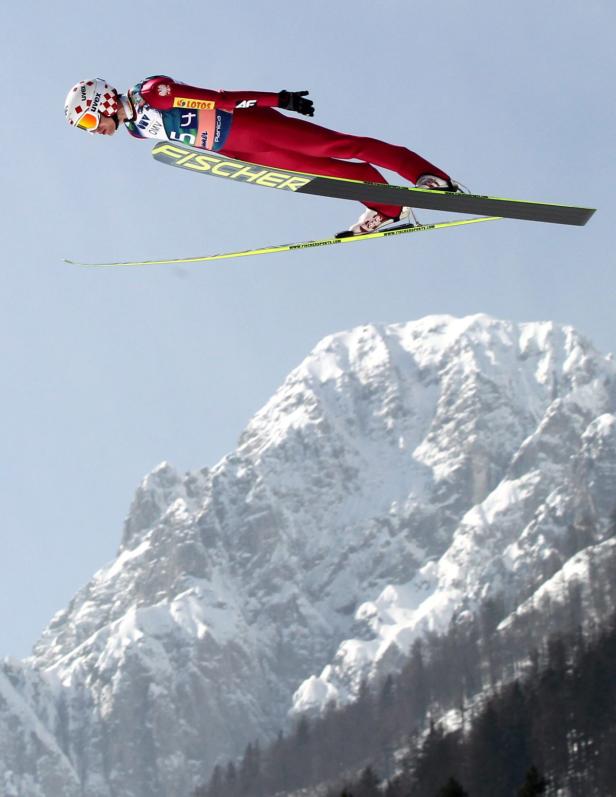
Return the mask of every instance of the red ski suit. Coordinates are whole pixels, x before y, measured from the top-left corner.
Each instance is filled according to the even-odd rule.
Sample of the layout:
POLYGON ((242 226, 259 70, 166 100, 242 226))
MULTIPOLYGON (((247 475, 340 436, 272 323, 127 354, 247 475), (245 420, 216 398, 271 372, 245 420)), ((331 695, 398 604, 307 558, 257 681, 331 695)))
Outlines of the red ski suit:
MULTIPOLYGON (((279 100, 278 93, 266 92, 233 92, 209 90, 178 83, 167 77, 157 77, 146 80, 138 86, 138 93, 149 106, 163 112, 176 108, 194 108, 195 112, 214 114, 222 111, 226 131, 222 146, 207 146, 233 158, 261 165, 358 180, 383 183, 387 182, 374 165, 396 172, 414 184, 422 174, 430 174, 449 179, 447 174, 416 153, 406 148, 389 144, 377 139, 340 133, 305 120, 287 116, 275 109, 279 100)), ((391 218, 397 218, 401 210, 400 206, 367 204, 372 208, 391 218)), ((217 129, 223 126, 218 120, 217 129)))

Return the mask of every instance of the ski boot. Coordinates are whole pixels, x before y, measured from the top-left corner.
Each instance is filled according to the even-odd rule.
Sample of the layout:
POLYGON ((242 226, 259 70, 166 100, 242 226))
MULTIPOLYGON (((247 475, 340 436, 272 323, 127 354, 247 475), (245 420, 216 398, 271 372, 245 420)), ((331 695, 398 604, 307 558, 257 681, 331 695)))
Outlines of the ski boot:
POLYGON ((451 179, 446 180, 437 176, 425 174, 419 177, 415 183, 415 187, 424 189, 437 190, 449 192, 461 192, 461 185, 451 179))
POLYGON ((347 230, 336 234, 336 238, 350 237, 357 235, 363 235, 376 232, 390 225, 407 224, 415 225, 417 223, 410 207, 403 207, 400 215, 396 218, 391 218, 377 211, 369 209, 363 212, 358 221, 347 230))

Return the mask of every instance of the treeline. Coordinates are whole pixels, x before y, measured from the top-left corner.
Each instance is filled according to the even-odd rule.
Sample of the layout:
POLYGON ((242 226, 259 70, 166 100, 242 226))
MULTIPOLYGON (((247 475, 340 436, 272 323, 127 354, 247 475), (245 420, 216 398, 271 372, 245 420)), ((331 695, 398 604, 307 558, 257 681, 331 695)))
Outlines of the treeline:
MULTIPOLYGON (((534 765, 553 779, 545 794, 556 794, 557 785, 567 781, 571 797, 616 794, 616 755, 608 756, 609 743, 616 751, 616 618, 591 644, 580 634, 561 634, 532 654, 524 676, 501 688, 498 679, 513 658, 508 642, 493 632, 505 610, 494 601, 485 605, 477 620, 454 624, 447 634, 416 641, 403 671, 382 681, 377 688, 362 687, 356 702, 339 708, 331 704, 320 718, 301 717, 288 737, 280 733, 276 741, 263 750, 257 741, 248 745, 241 760, 216 767, 208 785, 197 790, 194 797, 267 797, 329 782, 340 784, 342 776, 369 767, 377 783, 387 782, 386 797, 433 797, 450 776, 472 797, 516 795, 526 772, 534 765), (451 734, 434 724, 426 735, 430 715, 439 716, 454 708, 461 727, 451 734), (480 706, 467 702, 486 687, 492 696, 480 706), (396 755, 401 747, 411 750, 402 763, 396 755)), ((363 785, 351 781, 346 790, 355 797, 370 797, 363 785)))
MULTIPOLYGON (((360 778, 345 784, 343 792, 354 797, 432 797, 443 794, 473 797, 525 797, 536 794, 554 795, 566 794, 570 797, 605 797, 616 794, 616 616, 608 628, 591 643, 586 643, 582 636, 552 638, 546 648, 544 665, 535 667, 530 676, 501 688, 487 701, 470 726, 450 732, 433 725, 426 736, 412 749, 401 763, 401 772, 383 786, 373 769, 365 770, 360 778), (546 780, 538 772, 549 773, 546 780)), ((341 789, 329 791, 328 797, 339 797, 341 789)))
MULTIPOLYGON (((391 794, 396 794, 397 784, 388 782, 384 788, 372 767, 367 767, 351 787, 347 786, 341 791, 337 790, 327 792, 325 797, 387 797, 391 794)), ((516 792, 517 797, 538 797, 545 794, 548 782, 533 765, 527 772, 523 782, 516 792)), ((431 792, 431 797, 471 797, 458 780, 453 777, 449 777, 442 787, 436 791, 431 792)), ((415 792, 407 792, 404 797, 414 797, 415 792)), ((495 797, 501 797, 500 794, 491 793, 495 797)))
POLYGON ((431 636, 415 642, 403 671, 369 687, 363 683, 355 702, 339 707, 332 702, 319 718, 300 717, 292 732, 286 736, 281 732, 274 744, 262 750, 258 742, 249 743, 241 760, 215 767, 209 784, 196 792, 194 797, 268 797, 279 792, 287 792, 340 778, 341 773, 356 771, 363 763, 374 762, 387 776, 395 770, 394 754, 410 731, 417 732, 425 726, 428 709, 439 711, 456 706, 482 688, 483 670, 491 668, 485 661, 492 658, 493 644, 491 638, 497 623, 503 614, 503 608, 489 602, 477 621, 454 625, 448 634, 431 636))

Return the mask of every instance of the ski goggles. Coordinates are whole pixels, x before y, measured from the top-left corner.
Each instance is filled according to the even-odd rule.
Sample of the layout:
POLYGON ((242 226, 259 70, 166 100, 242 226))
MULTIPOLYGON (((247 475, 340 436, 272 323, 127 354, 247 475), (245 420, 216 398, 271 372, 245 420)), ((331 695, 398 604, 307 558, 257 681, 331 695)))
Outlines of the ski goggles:
POLYGON ((100 122, 100 118, 99 114, 88 111, 86 111, 76 123, 76 126, 81 129, 85 130, 89 132, 94 132, 98 127, 100 122))

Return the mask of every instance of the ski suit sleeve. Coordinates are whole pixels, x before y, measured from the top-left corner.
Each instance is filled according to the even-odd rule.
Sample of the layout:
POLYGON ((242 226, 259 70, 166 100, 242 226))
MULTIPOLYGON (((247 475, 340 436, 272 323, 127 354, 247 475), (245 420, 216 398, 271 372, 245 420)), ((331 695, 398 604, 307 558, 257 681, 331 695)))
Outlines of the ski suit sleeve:
POLYGON ((182 83, 178 83, 167 77, 155 77, 145 81, 141 88, 141 95, 148 105, 159 110, 168 110, 175 107, 186 107, 186 102, 193 102, 212 103, 207 107, 228 111, 232 111, 238 108, 265 107, 278 107, 279 99, 279 94, 274 92, 256 92, 252 91, 240 92, 219 91, 199 88, 182 83))

